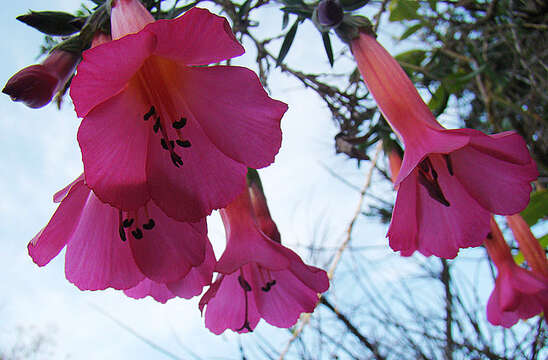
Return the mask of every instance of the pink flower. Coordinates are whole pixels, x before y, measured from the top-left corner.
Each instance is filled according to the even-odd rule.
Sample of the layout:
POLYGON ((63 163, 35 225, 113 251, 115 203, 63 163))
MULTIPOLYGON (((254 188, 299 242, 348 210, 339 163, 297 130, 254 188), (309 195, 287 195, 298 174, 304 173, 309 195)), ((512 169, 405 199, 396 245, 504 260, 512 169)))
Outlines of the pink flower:
POLYGON ((215 209, 228 205, 244 188, 247 166, 262 167, 272 163, 281 143, 280 120, 288 106, 268 97, 255 74, 248 69, 234 66, 203 66, 240 55, 245 51, 236 40, 226 20, 203 9, 193 8, 178 19, 155 21, 138 0, 119 0, 113 3, 111 22, 113 41, 86 51, 71 86, 71 94, 78 116, 84 117, 78 133, 78 140, 82 150, 86 182, 101 200, 123 210, 136 210, 151 200, 169 216, 182 221, 197 221, 215 209))
POLYGON ((501 232, 493 218, 490 217, 491 230, 485 241, 485 246, 492 260, 497 267, 498 273, 493 290, 487 304, 487 320, 494 325, 500 325, 508 328, 512 326, 520 319, 527 319, 542 312, 548 311, 548 277, 527 270, 516 265, 513 259, 509 248, 505 241, 501 232))
POLYGON ((198 281, 203 286, 210 282, 213 266, 205 219, 195 223, 178 222, 165 215, 154 203, 150 202, 138 209, 130 211, 121 211, 101 202, 85 184, 82 175, 54 196, 54 201, 61 203, 49 222, 31 241, 28 246, 28 251, 34 262, 40 266, 44 266, 66 246, 65 271, 67 279, 82 290, 97 290, 111 287, 117 289, 129 289, 139 287, 130 291, 130 296, 137 297, 148 291, 144 287, 153 282, 158 286, 164 285, 176 295, 186 297, 191 293, 195 295, 198 281), (190 289, 184 289, 180 281, 185 281, 188 276, 191 280, 190 289))
MULTIPOLYGON (((217 335, 228 329, 242 333, 254 330, 261 317, 271 325, 287 328, 295 324, 300 314, 304 312, 313 312, 318 300, 318 294, 326 291, 329 286, 327 275, 323 270, 304 264, 297 254, 267 236, 259 226, 256 216, 257 209, 252 204, 249 191, 245 189, 234 202, 220 211, 227 235, 227 247, 216 266, 215 270, 220 273, 216 280, 200 301, 201 311, 207 305, 205 313, 205 326, 217 335)), ((250 187, 253 195, 261 204, 259 208, 265 209, 264 196, 256 193, 258 188, 250 187)), ((272 231, 273 222, 269 222, 266 231, 272 231)))
POLYGON ((530 228, 523 218, 519 213, 514 215, 508 216, 506 218, 508 225, 512 231, 516 240, 518 241, 519 247, 523 254, 525 259, 534 272, 548 278, 548 262, 545 251, 538 241, 532 233, 530 228))
POLYGON ((57 92, 63 89, 67 81, 71 77, 80 58, 80 54, 59 50, 55 50, 50 53, 42 64, 32 65, 21 70, 11 77, 6 84, 2 92, 10 96, 13 101, 20 101, 31 108, 39 108, 48 104, 57 92))
POLYGON ((370 34, 360 33, 359 37, 351 42, 351 48, 363 78, 384 116, 405 145, 405 152, 401 169, 395 184, 399 187, 391 224, 388 233, 391 248, 407 257, 417 250, 426 256, 433 255, 453 259, 461 248, 481 245, 489 230, 489 213, 508 215, 516 213, 525 208, 529 200, 530 184, 538 175, 535 163, 531 158, 524 141, 518 134, 511 132, 489 135, 470 129, 447 130, 438 123, 403 70, 392 56, 370 34))

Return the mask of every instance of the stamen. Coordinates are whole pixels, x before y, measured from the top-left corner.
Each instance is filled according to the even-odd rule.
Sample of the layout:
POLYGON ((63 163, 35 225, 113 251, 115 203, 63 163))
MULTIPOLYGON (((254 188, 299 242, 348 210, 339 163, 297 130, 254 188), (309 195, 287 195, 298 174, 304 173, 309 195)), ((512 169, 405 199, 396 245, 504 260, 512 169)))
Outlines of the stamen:
POLYGON ((142 225, 145 230, 150 230, 154 228, 155 224, 154 220, 151 217, 148 222, 149 223, 146 223, 142 225))
POLYGON ((119 226, 119 235, 121 239, 121 240, 125 242, 127 239, 124 227, 123 226, 119 226))
POLYGON ((145 113, 143 117, 144 121, 150 120, 148 119, 155 114, 155 107, 153 106, 151 106, 150 110, 146 113, 145 113))
POLYGON ((443 156, 445 160, 448 171, 451 176, 453 176, 454 175, 451 158, 450 158, 449 154, 444 154, 443 156))
POLYGON ((179 129, 183 128, 186 124, 187 123, 187 119, 183 117, 178 121, 176 121, 172 123, 173 128, 175 129, 179 129))
POLYGON ((137 227, 136 229, 131 231, 131 232, 135 239, 141 239, 143 237, 143 233, 141 229, 137 227))
POLYGON ((182 166, 183 164, 182 158, 177 154, 173 151, 172 151, 170 155, 171 155, 171 159, 173 163, 176 167, 182 166))
POLYGON ((243 275, 239 275, 238 279, 240 286, 245 290, 243 291, 248 292, 252 290, 251 286, 250 285, 242 276, 243 275))
POLYGON ((159 130, 161 125, 159 116, 157 119, 156 117, 156 121, 153 126, 153 131, 156 133, 158 133, 158 129, 159 130))
POLYGON ((423 172, 419 171, 419 183, 425 187, 430 197, 435 200, 448 207, 450 206, 450 204, 444 195, 441 189, 437 180, 429 180, 423 172))
POLYGON ((123 220, 122 224, 124 228, 128 228, 129 227, 133 224, 134 220, 132 217, 131 219, 127 219, 123 220))
POLYGON ((273 281, 267 282, 265 286, 261 288, 262 291, 267 292, 271 290, 272 286, 274 286, 276 284, 276 280, 271 280, 273 281))
POLYGON ((169 148, 165 139, 163 137, 161 140, 161 144, 162 148, 166 149, 164 150, 169 150, 169 148))
POLYGON ((190 141, 186 140, 178 140, 180 139, 176 140, 177 145, 182 146, 180 147, 187 148, 191 146, 191 145, 190 141))

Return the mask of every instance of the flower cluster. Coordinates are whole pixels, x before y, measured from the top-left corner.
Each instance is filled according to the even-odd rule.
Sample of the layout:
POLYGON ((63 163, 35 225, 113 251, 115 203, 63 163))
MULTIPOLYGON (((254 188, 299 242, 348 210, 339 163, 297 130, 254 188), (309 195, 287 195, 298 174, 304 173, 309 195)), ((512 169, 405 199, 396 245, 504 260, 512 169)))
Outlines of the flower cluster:
MULTIPOLYGON (((255 73, 244 67, 209 65, 241 55, 244 51, 225 19, 195 7, 177 19, 156 21, 138 0, 112 1, 110 37, 97 32, 89 50, 84 51, 70 86, 70 93, 78 116, 84 118, 77 133, 85 172, 53 197, 59 205, 51 220, 29 243, 28 251, 35 263, 43 267, 65 247, 65 270, 67 279, 82 290, 119 289, 132 298, 152 297, 162 303, 174 297, 190 298, 201 294, 206 286, 210 286, 200 302, 200 309, 206 305, 206 326, 217 334, 228 328, 240 332, 252 331, 261 317, 275 326, 288 327, 295 323, 302 312, 312 312, 319 300, 318 293, 326 291, 329 285, 325 271, 304 264, 299 256, 281 244, 279 231, 271 218, 255 169, 271 164, 281 145, 280 121, 288 105, 268 97, 255 73), (227 235, 227 248, 218 262, 207 234, 206 216, 220 208, 227 235), (252 181, 247 182, 248 167, 252 181), (219 273, 212 284, 213 273, 219 273)), ((80 57, 54 51, 43 64, 24 69, 9 81, 4 92, 34 108, 45 105, 73 73, 80 57)))

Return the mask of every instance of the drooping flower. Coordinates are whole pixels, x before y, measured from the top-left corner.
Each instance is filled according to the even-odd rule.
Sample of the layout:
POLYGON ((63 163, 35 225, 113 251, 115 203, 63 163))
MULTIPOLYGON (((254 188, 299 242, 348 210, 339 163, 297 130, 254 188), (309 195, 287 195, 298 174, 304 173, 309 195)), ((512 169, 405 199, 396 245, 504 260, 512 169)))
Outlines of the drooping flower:
POLYGON ((530 271, 516 265, 511 254, 510 249, 506 243, 500 230, 492 216, 490 222, 491 231, 488 235, 484 243, 490 257, 496 266, 498 271, 495 286, 489 298, 487 306, 487 320, 494 325, 500 325, 507 328, 512 326, 520 319, 527 319, 542 312, 548 311, 548 277, 530 271))
MULTIPOLYGON (((54 201, 61 203, 49 222, 31 241, 28 245, 29 254, 37 265, 44 266, 66 246, 65 263, 66 278, 82 290, 97 290, 109 288, 122 289, 130 289, 145 281, 164 284, 176 295, 189 292, 182 288, 181 282, 188 276, 192 278, 202 276, 200 280, 192 280, 190 287, 196 287, 196 281, 201 281, 204 285, 208 283, 212 273, 211 255, 207 255, 209 244, 205 219, 195 223, 178 222, 164 214, 153 202, 149 202, 139 209, 128 211, 122 211, 101 202, 86 185, 82 175, 54 196, 54 201)), ((135 289, 132 294, 138 295, 141 290, 135 289)))
POLYGON ((519 247, 523 254, 525 259, 534 272, 542 275, 548 279, 548 261, 544 250, 539 242, 532 233, 529 226, 520 214, 514 214, 516 215, 507 216, 506 218, 508 225, 512 231, 516 240, 518 241, 519 247))
POLYGON ((78 133, 78 140, 82 150, 86 182, 101 200, 124 210, 137 209, 151 200, 172 218, 184 221, 196 221, 216 209, 227 205, 244 189, 246 166, 263 167, 271 163, 281 144, 280 120, 287 108, 286 104, 269 98, 255 74, 249 69, 233 66, 202 66, 241 55, 245 51, 235 38, 226 20, 204 9, 194 8, 177 19, 155 21, 138 0, 118 0, 112 3, 111 25, 113 41, 86 51, 71 86, 71 94, 78 116, 84 117, 78 133))
POLYGON ((260 228, 256 215, 267 209, 264 196, 257 194, 258 187, 251 187, 249 191, 245 189, 234 202, 220 211, 227 235, 227 247, 216 266, 215 270, 220 273, 215 281, 199 302, 201 311, 207 305, 205 312, 205 326, 217 335, 228 329, 242 333, 252 331, 262 318, 271 325, 287 328, 295 324, 300 314, 304 312, 312 312, 318 302, 318 294, 327 290, 329 286, 327 275, 323 270, 304 264, 298 255, 265 234, 263 230, 272 234, 279 234, 272 220, 260 222, 267 225, 264 229, 260 228))
POLYGON ((73 73, 80 59, 80 54, 57 49, 52 51, 47 57, 42 64, 31 65, 21 70, 11 77, 6 84, 2 92, 10 96, 13 101, 19 101, 31 108, 39 108, 45 106, 50 102, 57 92, 63 89, 65 85, 73 73))
POLYGON ((525 208, 529 200, 530 184, 538 175, 535 163, 531 158, 523 139, 515 132, 486 135, 476 130, 468 129, 447 130, 438 123, 397 61, 369 34, 360 31, 359 37, 351 41, 351 48, 365 82, 383 114, 405 146, 403 162, 395 185, 399 187, 391 224, 387 235, 392 249, 408 257, 416 250, 427 256, 434 255, 446 258, 454 258, 460 248, 479 246, 489 231, 489 213, 507 215, 517 213, 525 208))

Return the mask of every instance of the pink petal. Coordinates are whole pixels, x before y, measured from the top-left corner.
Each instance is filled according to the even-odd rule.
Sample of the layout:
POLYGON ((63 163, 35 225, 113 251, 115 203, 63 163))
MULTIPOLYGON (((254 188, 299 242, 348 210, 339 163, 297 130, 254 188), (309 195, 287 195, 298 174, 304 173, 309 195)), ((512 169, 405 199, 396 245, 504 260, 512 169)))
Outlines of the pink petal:
POLYGON ((306 286, 312 290, 317 293, 322 293, 328 290, 329 286, 329 280, 327 274, 324 270, 311 266, 307 265, 302 261, 298 255, 287 249, 293 253, 295 257, 289 257, 291 263, 289 268, 290 272, 306 286))
POLYGON ((181 62, 186 65, 204 65, 218 62, 244 54, 245 49, 236 40, 228 23, 225 18, 212 14, 208 10, 194 7, 182 16, 172 20, 160 20, 148 26, 146 30, 155 34, 158 40, 158 46, 154 54, 181 62))
POLYGON ((155 21, 155 19, 141 3, 139 0, 118 0, 112 3, 111 16, 111 33, 113 39, 118 39, 130 33, 136 33, 143 29, 146 25, 155 21))
POLYGON ((499 325, 507 328, 511 327, 518 322, 519 318, 515 312, 502 312, 499 301, 499 292, 496 285, 489 298, 487 305, 487 318, 490 323, 494 325, 499 325))
POLYGON ((198 122, 212 143, 227 156, 252 168, 260 168, 271 164, 281 145, 281 136, 280 121, 287 108, 286 104, 268 97, 255 73, 246 68, 231 66, 217 66, 213 67, 186 68, 179 73, 182 97, 193 116, 198 122))
POLYGON ((304 284, 288 270, 276 271, 271 271, 269 280, 277 282, 266 292, 261 288, 267 284, 261 281, 261 275, 259 270, 256 265, 251 265, 251 271, 253 292, 259 313, 266 321, 272 325, 285 328, 293 326, 298 319, 301 313, 305 312, 309 313, 313 312, 318 300, 318 296, 317 292, 311 289, 304 284))
POLYGON ((509 134, 497 137, 489 137, 480 133, 475 137, 470 145, 454 152, 450 155, 455 175, 466 189, 469 194, 487 210, 494 213, 507 215, 516 213, 522 210, 528 205, 531 188, 530 182, 536 179, 538 175, 534 161, 528 155, 526 145, 518 134, 509 134))
MULTIPOLYGON (((232 160, 223 154, 211 143, 195 121, 190 117, 182 132, 185 137, 191 144, 191 148, 181 148, 177 146, 176 151, 182 157, 183 165, 179 167, 174 166, 169 153, 160 146, 160 136, 150 136, 148 152, 147 170, 150 193, 155 203, 169 216, 182 221, 196 221, 210 214, 212 210, 227 206, 243 189, 245 185, 245 175, 247 170, 245 166, 232 160)), ((174 129, 168 128, 170 139, 177 139, 174 129)))
POLYGON ((101 200, 114 206, 125 210, 136 209, 145 204, 151 198, 148 189, 145 169, 146 165, 146 154, 150 133, 149 124, 144 123, 143 116, 150 108, 141 96, 137 87, 129 87, 122 92, 94 108, 81 123, 78 133, 78 140, 81 148, 85 172, 86 182, 101 200))
POLYGON ((201 265, 192 268, 190 272, 183 278, 175 282, 166 284, 169 290, 176 295, 183 298, 188 299, 192 298, 194 296, 201 294, 204 286, 211 284, 212 276, 215 265, 215 257, 211 243, 207 240, 206 247, 206 252, 204 261, 201 265))
POLYGON ((122 91, 153 51, 156 45, 156 37, 149 32, 143 31, 142 32, 97 46, 84 52, 82 61, 77 68, 77 73, 71 83, 70 94, 79 117, 84 117, 95 107, 122 91))
POLYGON ((81 174, 79 177, 59 191, 54 194, 53 199, 54 203, 58 203, 62 201, 66 196, 69 192, 70 189, 76 184, 80 182, 83 182, 84 178, 84 174, 81 174))
POLYGON ((70 239, 79 221, 85 203, 91 191, 84 185, 83 180, 79 176, 79 182, 70 184, 70 189, 66 188, 60 191, 67 189, 67 195, 63 196, 63 200, 48 223, 28 244, 28 251, 33 260, 37 265, 42 266, 46 265, 53 258, 58 255, 61 250, 67 243, 70 239))
POLYGON ((161 303, 165 303, 176 296, 168 289, 166 285, 161 283, 157 283, 149 279, 146 278, 134 287, 123 291, 129 297, 137 299, 141 299, 147 296, 149 296, 153 298, 157 301, 161 303))
MULTIPOLYGON (((247 320, 251 329, 255 328, 260 319, 260 316, 257 310, 254 297, 251 292, 247 292, 247 317, 246 314, 246 293, 239 283, 238 279, 240 273, 239 271, 229 275, 221 276, 218 280, 220 284, 216 290, 215 284, 204 295, 204 299, 208 299, 205 314, 205 325, 209 330, 218 335, 228 329, 242 333, 249 332, 243 326, 247 320)), ((204 305, 201 300, 201 308, 204 305)))
POLYGON ((453 258, 457 255, 459 248, 477 246, 481 245, 489 230, 489 213, 485 210, 469 195, 456 177, 449 174, 447 166, 441 156, 432 155, 430 159, 439 177, 439 183, 445 197, 451 205, 448 207, 433 199, 428 193, 425 187, 417 183, 418 169, 401 183, 399 188, 389 234, 391 247, 396 251, 402 250, 407 254, 411 254, 414 247, 413 241, 416 241, 416 249, 426 256, 433 255, 446 258, 453 258), (418 233, 404 231, 415 226, 418 233), (411 206, 414 201, 417 206, 414 212, 411 206), (407 200, 410 204, 400 204, 407 200), (413 200, 413 192, 417 196, 413 200))
POLYGON ((117 289, 127 289, 136 286, 144 277, 135 264, 128 242, 122 241, 119 235, 119 210, 103 203, 94 195, 90 194, 82 213, 78 224, 68 244, 65 259, 65 271, 67 279, 82 290, 101 290, 110 287, 117 289))
POLYGON ((152 203, 149 203, 148 210, 150 218, 139 212, 134 224, 128 232, 129 241, 136 264, 147 277, 156 282, 165 283, 179 280, 189 272, 193 266, 198 266, 204 261, 207 238, 207 228, 205 218, 196 223, 188 223, 176 221, 170 218, 152 203), (156 225, 149 231, 142 225, 147 223, 151 218, 156 225), (142 238, 136 238, 132 232, 138 228, 142 234, 142 238))

